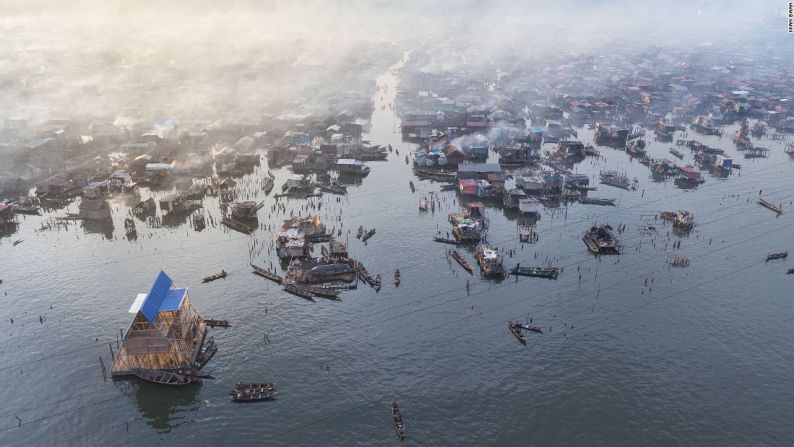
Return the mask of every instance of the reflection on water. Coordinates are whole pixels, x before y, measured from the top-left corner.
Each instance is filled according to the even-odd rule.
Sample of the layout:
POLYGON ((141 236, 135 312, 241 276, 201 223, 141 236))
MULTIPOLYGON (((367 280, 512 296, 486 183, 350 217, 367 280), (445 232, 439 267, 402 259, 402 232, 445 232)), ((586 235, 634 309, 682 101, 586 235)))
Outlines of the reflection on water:
POLYGON ((100 234, 107 240, 113 240, 113 232, 114 228, 112 220, 100 220, 96 221, 92 220, 86 220, 82 222, 82 226, 86 234, 100 234))
POLYGON ((152 428, 161 433, 166 433, 183 424, 189 422, 190 414, 200 408, 201 402, 199 396, 202 386, 202 382, 195 382, 185 386, 168 386, 156 384, 135 379, 129 382, 132 390, 128 393, 133 399, 140 414, 152 428))
POLYGON ((189 217, 193 212, 193 210, 188 210, 184 211, 176 211, 163 215, 161 221, 163 226, 168 227, 178 227, 185 224, 189 221, 189 217))
POLYGON ((5 237, 9 237, 16 233, 19 229, 19 223, 15 222, 9 222, 3 225, 0 225, 0 238, 5 237))
MULTIPOLYGON (((347 195, 298 200, 268 196, 258 189, 265 170, 241 178, 236 192, 249 200, 267 201, 259 216, 260 228, 249 237, 221 227, 218 197, 204 198, 205 232, 167 229, 136 216, 137 241, 123 241, 123 221, 130 209, 113 207, 117 243, 103 243, 109 236, 101 230, 91 238, 78 237, 70 220, 45 232, 36 230, 55 216, 29 217, 14 239, 26 239, 23 245, 0 248, 0 272, 9 271, 26 281, 6 282, 8 316, 27 315, 46 340, 33 339, 45 357, 61 346, 79 347, 89 321, 97 322, 100 337, 129 322, 126 310, 136 293, 146 289, 156 268, 165 267, 190 293, 202 315, 230 319, 234 327, 218 334, 217 381, 174 388, 130 380, 127 407, 107 410, 108 419, 144 418, 147 430, 169 434, 162 444, 179 445, 177 439, 201 439, 201 445, 268 439, 275 445, 336 445, 376 445, 391 431, 388 406, 371 414, 361 403, 398 398, 418 442, 439 445, 488 445, 501 435, 502 444, 521 445, 529 435, 566 444, 556 436, 571 424, 585 436, 596 434, 612 441, 627 432, 601 434, 609 416, 660 434, 684 420, 700 421, 708 410, 715 437, 732 436, 737 416, 760 421, 748 433, 771 432, 788 413, 779 409, 789 403, 791 359, 781 355, 794 336, 785 318, 793 312, 785 287, 787 263, 759 264, 737 279, 725 275, 753 260, 744 259, 748 247, 762 254, 790 243, 789 213, 776 218, 753 202, 760 188, 776 202, 790 203, 790 167, 774 165, 789 158, 776 143, 771 158, 719 182, 711 177, 695 192, 681 193, 671 177, 653 182, 647 168, 620 152, 599 146, 604 160, 585 159, 575 169, 593 179, 605 168, 622 170, 641 179, 640 190, 630 191, 598 185, 597 197, 616 199, 616 207, 545 202, 538 217, 502 209, 499 202, 487 206, 489 244, 505 250, 504 266, 554 264, 566 269, 557 281, 517 278, 485 282, 478 274, 473 246, 456 248, 476 269, 471 276, 443 257, 449 247, 431 242, 432 234, 449 229, 447 214, 458 211, 461 198, 455 191, 439 191, 443 184, 415 178, 403 158, 416 147, 400 144, 390 109, 378 103, 370 140, 400 149, 387 162, 367 163, 373 170, 361 187, 350 187, 347 195), (308 302, 290 296, 250 272, 249 261, 264 265, 279 263, 271 246, 276 229, 287 216, 317 212, 326 224, 341 229, 355 257, 386 278, 399 267, 403 279, 399 290, 386 283, 378 296, 368 286, 345 292, 343 302, 308 302), (272 405, 203 405, 202 400, 228 399, 227 386, 240 376, 275 381, 290 391, 272 405), (628 249, 619 257, 589 256, 580 236, 594 220, 628 227, 620 237, 628 249), (694 212, 699 223, 676 249, 653 217, 660 211, 681 208, 694 212), (521 349, 503 325, 507 319, 525 316, 551 329, 521 349), (730 390, 740 388, 749 376, 770 383, 746 397, 730 390), (418 213, 417 198, 438 193, 435 213, 418 213), (539 238, 530 244, 518 243, 517 225, 533 226, 539 238), (51 322, 64 305, 62 324, 40 323, 36 316, 54 302, 51 322), (90 256, 100 240, 102 254, 115 262, 101 272, 90 256), (357 226, 377 228, 377 235, 365 245, 354 236, 357 226), (200 278, 223 268, 231 273, 229 280, 203 284, 200 278), (667 260, 680 255, 694 260, 687 269, 670 269, 667 260), (705 288, 693 288, 718 274, 726 278, 705 288), (64 292, 49 302, 39 297, 58 288, 64 292), (752 235, 732 228, 751 228, 760 238, 744 243, 752 235), (577 335, 572 326, 599 325, 577 335), (48 343, 51 337, 69 336, 68 343, 48 343), (472 424, 505 433, 471 431, 472 424), (57 243, 58 255, 48 257, 48 248, 57 243), (736 331, 736 327, 752 327, 760 330, 736 331), (85 283, 98 288, 86 294, 85 283)), ((42 367, 36 378, 51 396, 60 384, 42 367)), ((648 152, 655 157, 666 157, 670 145, 648 141, 648 152)), ((277 188, 291 171, 274 168, 277 188)), ((102 445, 118 445, 112 434, 102 433, 102 445)), ((19 372, 2 376, 12 389, 19 372)), ((581 141, 592 141, 592 130, 580 130, 581 141)), ((142 199, 163 195, 142 187, 142 199)), ((94 360, 86 354, 74 356, 74 362, 94 360)), ((77 431, 96 424, 87 417, 77 431)), ((151 445, 141 438, 132 445, 151 445)), ((681 163, 693 163, 689 152, 681 163)), ((12 354, 2 360, 17 363, 12 354)))
POLYGON ((363 184, 363 178, 364 177, 350 174, 340 174, 336 180, 341 184, 347 186, 355 186, 363 184))
POLYGON ((500 205, 495 207, 497 209, 502 209, 505 217, 509 221, 518 221, 517 224, 521 224, 534 227, 542 217, 539 213, 535 214, 524 214, 519 210, 515 209, 511 209, 504 207, 500 205))

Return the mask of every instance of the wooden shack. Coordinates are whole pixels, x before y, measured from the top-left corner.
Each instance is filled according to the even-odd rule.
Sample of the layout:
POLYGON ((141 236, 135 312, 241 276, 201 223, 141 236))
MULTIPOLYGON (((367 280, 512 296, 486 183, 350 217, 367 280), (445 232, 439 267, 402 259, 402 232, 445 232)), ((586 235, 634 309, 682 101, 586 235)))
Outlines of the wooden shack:
POLYGON ((189 369, 193 364, 201 348, 208 328, 201 316, 192 306, 186 288, 174 288, 171 278, 161 270, 149 291, 138 295, 130 308, 129 312, 135 315, 123 338, 123 342, 112 364, 111 373, 115 376, 131 375, 135 369, 151 370, 160 369, 189 369))
POLYGON ((342 257, 343 258, 348 258, 348 248, 347 244, 343 241, 332 239, 329 244, 330 250, 330 256, 336 258, 342 257))
POLYGON ((234 202, 228 205, 228 209, 230 214, 233 219, 244 220, 248 220, 257 219, 257 211, 264 206, 264 202, 258 204, 253 201, 247 201, 243 202, 234 202))

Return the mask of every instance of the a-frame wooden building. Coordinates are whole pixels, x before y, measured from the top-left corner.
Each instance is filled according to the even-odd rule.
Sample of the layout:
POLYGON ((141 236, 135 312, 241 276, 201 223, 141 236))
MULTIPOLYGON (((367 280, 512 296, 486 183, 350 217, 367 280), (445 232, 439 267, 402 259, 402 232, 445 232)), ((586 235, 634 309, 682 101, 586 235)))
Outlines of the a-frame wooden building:
POLYGON ((151 370, 190 369, 200 351, 208 328, 199 313, 192 307, 186 288, 174 288, 171 278, 161 270, 148 292, 137 296, 128 312, 136 314, 123 338, 123 342, 112 364, 111 374, 117 376, 134 374, 135 369, 151 370))

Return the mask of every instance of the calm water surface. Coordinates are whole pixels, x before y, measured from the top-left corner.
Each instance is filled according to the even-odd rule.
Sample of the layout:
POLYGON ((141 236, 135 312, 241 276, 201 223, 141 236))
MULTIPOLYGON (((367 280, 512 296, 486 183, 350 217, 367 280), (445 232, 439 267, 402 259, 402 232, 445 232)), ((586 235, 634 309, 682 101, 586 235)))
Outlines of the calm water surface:
MULTIPOLYGON (((793 261, 762 262, 767 252, 794 249, 794 212, 777 216, 754 203, 759 192, 792 211, 794 165, 777 142, 765 140, 757 144, 773 149, 769 159, 744 160, 727 137, 688 136, 731 152, 744 169, 724 179, 705 174, 707 182, 694 190, 681 190, 671 182, 653 182, 646 168, 616 149, 600 148, 605 160, 584 160, 575 170, 596 176, 600 168, 620 169, 641 180, 637 192, 600 185, 592 196, 618 198, 618 207, 575 205, 544 210, 535 224, 540 241, 522 246, 515 235, 520 216, 489 207, 491 244, 516 253, 504 263, 540 264, 550 262, 565 269, 557 281, 532 278, 489 283, 445 260, 445 246, 430 241, 437 230, 448 231, 447 214, 458 210, 454 192, 440 192, 441 209, 420 215, 417 205, 421 195, 440 190, 439 184, 413 179, 418 192, 410 192, 411 171, 402 158, 414 147, 400 141, 398 121, 389 106, 396 91, 396 71, 381 75, 369 139, 375 144, 391 144, 401 152, 385 162, 371 162, 372 173, 337 203, 334 195, 308 201, 289 200, 287 215, 310 203, 322 203, 320 214, 329 227, 342 228, 353 255, 386 279, 380 294, 367 287, 344 293, 342 302, 307 302, 250 273, 249 262, 276 263, 267 248, 274 234, 262 228, 249 237, 217 225, 197 233, 188 226, 149 228, 137 220, 140 238, 132 243, 124 238, 123 221, 129 205, 114 201, 114 228, 110 234, 75 223, 65 229, 40 231, 42 222, 65 211, 22 218, 19 231, 0 240, 0 375, 4 386, 0 390, 0 445, 217 445, 396 445, 388 403, 397 398, 406 420, 409 445, 790 445, 794 439, 789 417, 794 409, 794 387, 791 383, 794 305, 791 293, 794 277, 784 274, 793 261), (212 331, 221 349, 206 368, 218 378, 178 390, 130 381, 103 381, 98 357, 110 364, 109 340, 115 349, 115 332, 129 324, 128 308, 137 293, 146 291, 160 267, 189 291, 192 301, 205 318, 229 318, 234 327, 212 331), (580 235, 593 221, 626 224, 623 256, 598 258, 588 255, 580 235), (277 382, 279 400, 251 405, 231 404, 227 391, 239 380, 277 382), (698 225, 690 235, 678 238, 652 219, 660 210, 692 210, 698 225), (546 335, 530 334, 527 348, 519 345, 505 327, 506 319, 529 319, 547 329, 546 335), (378 230, 366 246, 353 236, 359 225, 378 230), (690 268, 672 269, 665 263, 676 254, 690 257, 690 268), (223 269, 231 273, 227 279, 201 285, 201 278, 223 269), (394 269, 401 269, 402 283, 397 289, 390 282, 394 269), (661 227, 656 235, 639 231, 647 223, 661 227)), ((285 216, 270 213, 274 200, 256 189, 265 167, 240 181, 251 200, 266 200, 259 222, 276 227, 285 216)), ((665 158, 671 143, 650 142, 650 155, 665 158)), ((218 198, 206 198, 203 208, 219 221, 218 198)), ((580 129, 580 140, 592 142, 592 130, 580 129)), ((289 171, 275 170, 279 187, 289 171)))

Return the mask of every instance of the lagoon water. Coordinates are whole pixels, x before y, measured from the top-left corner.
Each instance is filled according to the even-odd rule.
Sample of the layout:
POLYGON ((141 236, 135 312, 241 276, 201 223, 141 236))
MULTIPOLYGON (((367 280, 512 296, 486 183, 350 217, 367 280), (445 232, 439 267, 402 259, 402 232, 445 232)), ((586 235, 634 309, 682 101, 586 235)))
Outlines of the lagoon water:
MULTIPOLYGON (((444 257, 448 246, 431 242, 436 230, 448 231, 447 214, 459 210, 455 192, 440 192, 440 184, 415 179, 403 157, 416 146, 400 141, 399 121, 392 109, 398 73, 390 70, 379 78, 369 140, 400 150, 385 162, 370 162, 371 173, 337 202, 334 194, 307 201, 281 199, 289 213, 306 213, 305 204, 322 204, 319 213, 329 228, 341 229, 353 255, 385 280, 379 293, 364 285, 343 293, 342 302, 302 300, 250 272, 249 262, 278 264, 267 247, 275 233, 261 228, 249 237, 216 224, 196 233, 188 224, 151 229, 137 219, 139 239, 127 241, 123 224, 130 204, 113 201, 114 227, 110 232, 74 223, 63 229, 40 230, 43 222, 66 211, 20 217, 19 231, 0 239, 0 400, 0 446, 242 445, 395 445, 389 403, 398 400, 407 425, 406 445, 789 445, 794 438, 789 416, 794 410, 794 387, 791 383, 794 338, 791 260, 763 262, 767 252, 794 250, 794 165, 780 143, 765 139, 757 144, 772 149, 769 159, 744 160, 729 139, 736 127, 725 127, 723 137, 687 136, 729 151, 744 168, 723 179, 705 172, 706 182, 695 189, 680 189, 671 181, 654 182, 646 168, 620 151, 600 146, 602 158, 585 160, 574 169, 592 176, 599 189, 590 196, 619 199, 615 208, 576 204, 543 209, 534 226, 540 236, 536 244, 519 244, 516 225, 528 219, 496 207, 487 208, 490 244, 515 253, 504 264, 552 264, 565 269, 557 281, 525 277, 494 282, 470 275, 444 257), (233 328, 212 330, 220 351, 205 368, 218 378, 177 390, 134 381, 103 381, 99 357, 110 367, 109 341, 116 350, 116 332, 129 324, 128 308, 137 293, 147 290, 159 269, 164 269, 179 286, 188 287, 193 304, 205 318, 229 318, 233 328), (625 226, 623 255, 597 258, 588 253, 580 237, 593 221, 625 226), (231 403, 227 392, 237 380, 277 382, 280 392, 276 401, 245 405, 231 403), (688 236, 677 236, 653 217, 661 210, 687 209, 695 214, 696 226, 688 236), (619 169, 640 180, 636 192, 597 184, 600 169, 619 169), (507 319, 529 319, 546 329, 546 334, 530 334, 525 348, 505 328, 507 319), (433 213, 418 212, 419 197, 435 191, 440 202, 433 213), (784 203, 781 217, 756 204, 760 189, 771 202, 784 203), (354 237, 359 225, 378 230, 366 245, 354 237), (201 278, 223 269, 231 274, 225 279, 202 285, 201 278), (670 268, 668 260, 677 255, 690 257, 689 268, 670 268), (399 267, 403 282, 396 288, 390 278, 399 267), (656 234, 640 230, 647 225, 657 226, 656 234)), ((277 227, 285 216, 271 211, 276 200, 256 188, 267 167, 263 166, 240 181, 246 200, 266 200, 258 218, 264 227, 277 227)), ((650 139, 649 155, 668 158, 669 144, 650 139)), ((203 209, 219 223, 219 199, 208 196, 203 209)), ((290 171, 276 169, 276 191, 290 171)), ((592 130, 581 128, 578 139, 592 142, 592 130)), ((168 193, 142 190, 142 197, 168 193)))

